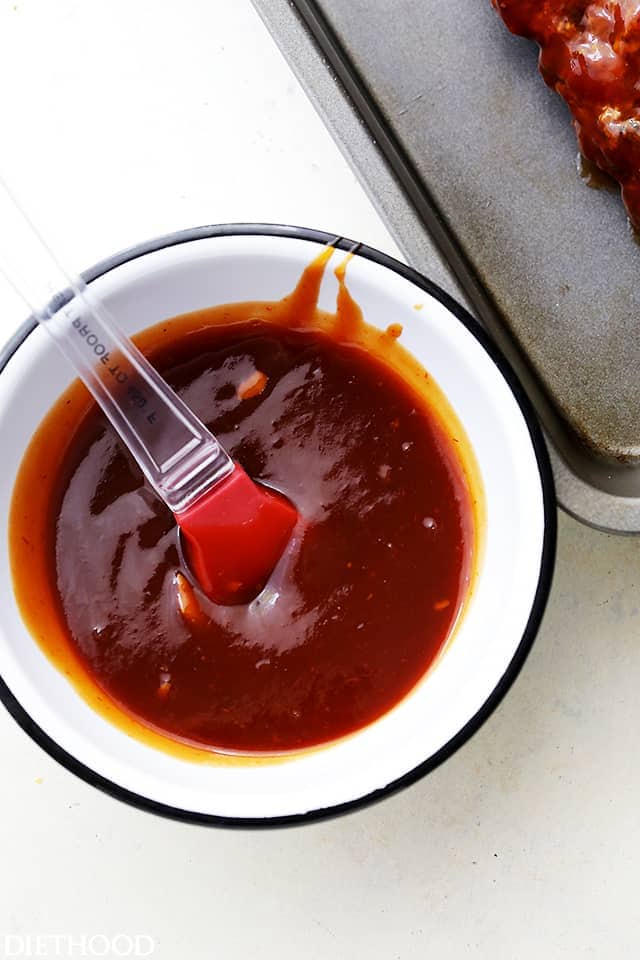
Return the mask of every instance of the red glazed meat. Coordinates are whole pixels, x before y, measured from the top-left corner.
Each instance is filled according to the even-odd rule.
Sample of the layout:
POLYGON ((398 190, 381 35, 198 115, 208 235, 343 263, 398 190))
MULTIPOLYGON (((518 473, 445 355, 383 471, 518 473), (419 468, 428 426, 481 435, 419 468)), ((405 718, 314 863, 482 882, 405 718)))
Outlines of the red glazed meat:
POLYGON ((640 230, 640 0, 612 0, 591 3, 577 0, 491 0, 511 31, 536 41, 541 47, 540 68, 546 82, 563 96, 572 111, 581 150, 586 158, 620 182, 630 220, 640 230))

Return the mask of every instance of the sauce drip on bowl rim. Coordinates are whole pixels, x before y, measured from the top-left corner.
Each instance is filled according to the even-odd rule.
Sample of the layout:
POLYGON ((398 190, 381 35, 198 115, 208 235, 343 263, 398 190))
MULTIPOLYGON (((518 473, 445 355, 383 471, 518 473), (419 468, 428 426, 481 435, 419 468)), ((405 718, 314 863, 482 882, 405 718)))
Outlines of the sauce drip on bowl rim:
POLYGON ((319 288, 331 247, 305 270, 294 292, 279 302, 223 305, 167 321, 135 338, 161 372, 253 477, 289 497, 301 516, 286 552, 260 595, 249 604, 227 607, 213 604, 191 580, 182 559, 175 521, 147 486, 79 384, 74 384, 57 403, 31 441, 16 484, 10 525, 11 555, 16 594, 24 619, 41 646, 93 706, 129 732, 164 749, 188 755, 286 753, 330 742, 365 727, 399 703, 423 678, 446 645, 468 594, 477 544, 480 489, 472 455, 462 429, 433 381, 397 341, 402 329, 393 317, 386 332, 367 326, 345 283, 346 261, 338 267, 339 294, 335 315, 317 309, 319 288))

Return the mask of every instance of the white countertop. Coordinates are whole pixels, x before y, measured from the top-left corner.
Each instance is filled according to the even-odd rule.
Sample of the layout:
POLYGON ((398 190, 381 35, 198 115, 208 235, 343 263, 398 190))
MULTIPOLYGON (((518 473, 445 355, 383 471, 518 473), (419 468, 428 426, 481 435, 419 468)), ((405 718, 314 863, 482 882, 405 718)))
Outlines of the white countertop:
MULTIPOLYGON (((321 824, 262 833, 189 827, 140 812, 98 793, 50 760, 0 708, 0 761, 4 772, 0 824, 0 956, 28 955, 26 935, 146 935, 154 940, 153 960, 325 960, 487 957, 496 960, 548 960, 589 957, 621 960, 640 956, 637 860, 640 854, 638 735, 640 724, 640 543, 594 532, 561 515, 556 579, 542 630, 525 668, 503 704, 474 738, 443 766, 408 790, 364 811, 321 824)), ((174 229, 212 222, 249 220, 298 223, 350 236, 397 255, 396 247, 247 0, 0 0, 1 171, 68 262, 79 270, 121 247, 174 229)), ((10 294, 0 286, 0 339, 8 338, 24 314, 10 294)), ((79 956, 57 952, 50 940, 45 956, 79 956)))

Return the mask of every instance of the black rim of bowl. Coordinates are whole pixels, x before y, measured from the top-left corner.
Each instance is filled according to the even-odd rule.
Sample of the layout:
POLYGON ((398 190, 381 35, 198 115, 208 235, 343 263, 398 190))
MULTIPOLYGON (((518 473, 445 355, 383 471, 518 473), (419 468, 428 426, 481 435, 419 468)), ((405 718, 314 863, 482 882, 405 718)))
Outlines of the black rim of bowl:
MULTIPOLYGON (((528 398, 506 359, 476 320, 440 287, 411 268, 369 246, 309 228, 268 224, 223 224, 188 229, 139 244, 105 260, 83 273, 83 278, 88 283, 127 262, 165 248, 202 239, 235 236, 267 236, 302 240, 332 245, 341 250, 352 251, 402 276, 443 304, 471 333, 492 359, 511 390, 526 424, 537 461, 544 506, 544 533, 537 587, 526 628, 506 670, 483 705, 455 736, 430 757, 398 779, 361 797, 335 805, 303 812, 273 817, 231 817, 185 810, 144 797, 113 782, 76 759, 39 727, 0 677, 0 697, 9 712, 24 731, 52 757, 73 773, 109 795, 140 809, 174 819, 195 824, 250 828, 295 825, 340 815, 378 801, 414 783, 437 767, 472 737, 497 707, 517 677, 532 646, 544 613, 551 585, 555 558, 557 523, 554 483, 546 447, 538 421, 528 398)), ((37 320, 29 318, 0 352, 0 373, 37 325, 37 320)))

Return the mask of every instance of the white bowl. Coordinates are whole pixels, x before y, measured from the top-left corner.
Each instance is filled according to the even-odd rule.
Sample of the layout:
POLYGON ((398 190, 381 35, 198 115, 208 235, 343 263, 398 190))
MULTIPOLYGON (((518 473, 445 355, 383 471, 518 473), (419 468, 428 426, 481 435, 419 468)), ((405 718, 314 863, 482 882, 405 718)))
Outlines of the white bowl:
MULTIPOLYGON (((548 597, 555 551, 555 498, 545 447, 534 415, 508 365, 474 320, 435 285, 391 258, 362 245, 348 268, 348 285, 369 323, 385 329, 391 321, 404 325, 402 341, 438 382, 465 428, 478 461, 486 499, 486 538, 473 599, 451 644, 436 666, 408 697, 375 723, 335 744, 275 763, 225 766, 188 762, 136 741, 94 712, 44 655, 23 624, 12 593, 6 528, 13 483, 22 455, 37 424, 73 376, 42 330, 29 321, 0 357, 0 444, 3 455, 0 495, 3 550, 0 556, 0 696, 18 723, 52 756, 89 782, 141 808, 195 822, 244 825, 281 824, 338 813, 403 787, 434 768, 477 730, 513 682, 533 642, 548 597)), ((292 289, 302 270, 331 237, 311 230, 263 225, 235 225, 189 230, 138 246, 94 268, 85 275, 130 333, 170 316, 224 302, 279 299, 292 289)), ((336 282, 327 270, 319 305, 329 311, 335 307, 336 282)), ((338 241, 340 249, 352 249, 352 242, 338 241)))

